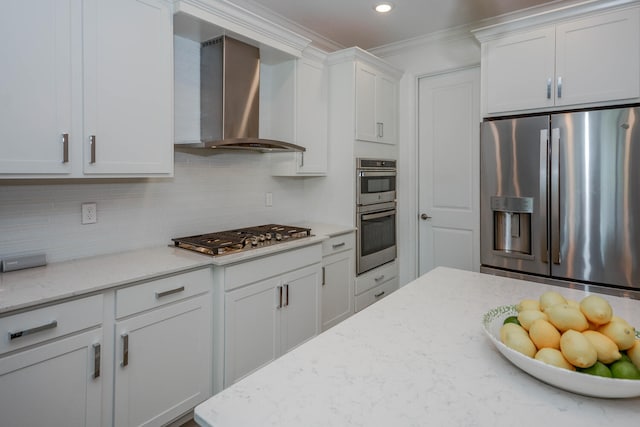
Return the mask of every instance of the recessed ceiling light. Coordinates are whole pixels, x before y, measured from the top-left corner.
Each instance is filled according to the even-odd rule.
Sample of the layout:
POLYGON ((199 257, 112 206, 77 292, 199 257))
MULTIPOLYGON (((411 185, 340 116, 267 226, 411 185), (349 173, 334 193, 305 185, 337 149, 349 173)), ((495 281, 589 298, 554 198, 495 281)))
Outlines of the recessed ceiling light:
POLYGON ((374 10, 375 10, 380 13, 386 13, 392 10, 394 6, 392 3, 387 3, 380 3, 376 5, 375 4, 374 10))

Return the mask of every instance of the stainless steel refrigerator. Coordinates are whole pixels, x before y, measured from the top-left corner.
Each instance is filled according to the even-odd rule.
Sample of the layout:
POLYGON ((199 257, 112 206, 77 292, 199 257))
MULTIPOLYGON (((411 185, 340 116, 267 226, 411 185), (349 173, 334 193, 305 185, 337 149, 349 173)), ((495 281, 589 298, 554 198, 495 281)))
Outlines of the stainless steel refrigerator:
POLYGON ((572 112, 483 121, 481 125, 481 261, 484 272, 499 271, 530 274, 538 277, 627 289, 635 291, 640 289, 640 107, 631 107, 572 112))

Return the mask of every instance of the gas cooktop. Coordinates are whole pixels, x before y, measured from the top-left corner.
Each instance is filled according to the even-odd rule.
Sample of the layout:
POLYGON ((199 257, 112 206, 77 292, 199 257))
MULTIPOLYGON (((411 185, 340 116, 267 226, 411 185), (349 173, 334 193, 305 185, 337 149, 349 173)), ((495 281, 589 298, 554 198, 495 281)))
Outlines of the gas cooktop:
POLYGON ((305 228, 274 224, 264 225, 184 237, 176 238, 172 239, 175 246, 201 253, 216 256, 231 254, 273 245, 307 237, 311 237, 311 229, 305 228))

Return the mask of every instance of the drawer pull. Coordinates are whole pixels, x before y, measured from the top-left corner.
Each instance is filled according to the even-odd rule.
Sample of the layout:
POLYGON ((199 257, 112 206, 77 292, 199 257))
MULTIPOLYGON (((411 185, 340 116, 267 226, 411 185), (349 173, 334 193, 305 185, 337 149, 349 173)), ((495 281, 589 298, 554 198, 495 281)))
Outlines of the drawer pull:
POLYGON ((12 340, 21 337, 39 332, 57 327, 57 321, 53 319, 50 323, 21 331, 13 332, 9 332, 9 339, 12 340))
POLYGON ((322 268, 322 286, 325 286, 326 282, 325 280, 326 278, 326 270, 324 266, 322 268))
POLYGON ((101 346, 99 343, 95 343, 94 345, 93 343, 94 355, 94 372, 93 377, 94 379, 99 377, 100 376, 101 356, 101 346))
POLYGON ((375 278, 374 277, 374 281, 378 282, 384 279, 385 275, 381 275, 375 278))
POLYGON ((283 287, 281 286, 277 286, 277 291, 279 294, 279 303, 277 307, 279 309, 283 307, 283 287))
POLYGON ((373 296, 376 298, 378 298, 384 295, 385 293, 385 291, 381 291, 373 296))
POLYGON ((289 306, 289 284, 285 284, 284 286, 285 290, 286 301, 285 306, 289 306))
POLYGON ((123 352, 122 356, 123 356, 121 364, 122 367, 126 367, 128 365, 129 351, 129 342, 128 344, 129 338, 127 333, 123 333, 121 336, 123 343, 123 352))
POLYGON ((173 289, 165 291, 160 292, 156 292, 155 295, 156 299, 157 299, 173 294, 181 292, 185 290, 185 286, 180 286, 180 287, 173 289))
POLYGON ((341 243, 332 244, 332 248, 335 249, 345 246, 346 244, 345 242, 341 242, 341 243))

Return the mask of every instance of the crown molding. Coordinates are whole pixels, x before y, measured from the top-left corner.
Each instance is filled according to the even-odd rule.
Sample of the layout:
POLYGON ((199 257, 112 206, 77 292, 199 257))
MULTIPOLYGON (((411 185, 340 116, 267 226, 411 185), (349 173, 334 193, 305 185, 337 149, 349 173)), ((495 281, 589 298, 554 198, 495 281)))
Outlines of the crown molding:
POLYGON ((330 53, 327 56, 327 61, 328 65, 333 65, 349 61, 358 61, 365 62, 379 69, 388 75, 396 79, 400 79, 405 72, 401 70, 373 54, 358 47, 353 47, 330 53))
POLYGON ((231 33, 238 38, 251 40, 261 45, 266 45, 297 57, 301 57, 303 51, 311 43, 310 39, 273 22, 258 14, 225 0, 175 0, 174 5, 174 31, 177 35, 200 41, 214 33, 227 34, 231 33))

